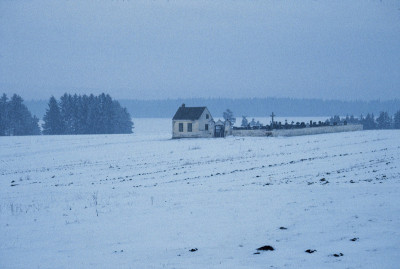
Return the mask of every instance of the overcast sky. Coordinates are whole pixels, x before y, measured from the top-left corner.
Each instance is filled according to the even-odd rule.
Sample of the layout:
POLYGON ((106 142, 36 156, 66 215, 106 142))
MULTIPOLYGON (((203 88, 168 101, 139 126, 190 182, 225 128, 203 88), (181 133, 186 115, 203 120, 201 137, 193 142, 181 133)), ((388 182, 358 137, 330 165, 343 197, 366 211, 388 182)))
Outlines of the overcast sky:
POLYGON ((201 97, 279 97, 366 100, 400 98, 400 0, 327 1, 239 0, 193 0, 71 1, 1 1, 0 3, 0 92, 17 93, 26 99, 47 99, 52 95, 59 97, 63 92, 78 93, 110 93, 114 98, 151 99, 201 97))

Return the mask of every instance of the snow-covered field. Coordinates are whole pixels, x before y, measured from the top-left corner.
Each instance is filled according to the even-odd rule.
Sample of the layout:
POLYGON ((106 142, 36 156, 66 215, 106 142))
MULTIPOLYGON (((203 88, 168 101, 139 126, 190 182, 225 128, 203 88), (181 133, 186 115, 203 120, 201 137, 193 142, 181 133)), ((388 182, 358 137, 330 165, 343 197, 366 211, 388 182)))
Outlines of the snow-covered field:
POLYGON ((400 268, 400 131, 369 131, 296 137, 260 138, 190 139, 170 140, 170 120, 135 120, 135 133, 131 135, 48 136, 26 137, 0 137, 0 268, 400 268), (275 251, 256 251, 263 245, 271 245, 275 251), (306 249, 317 250, 313 253, 306 253, 306 249))

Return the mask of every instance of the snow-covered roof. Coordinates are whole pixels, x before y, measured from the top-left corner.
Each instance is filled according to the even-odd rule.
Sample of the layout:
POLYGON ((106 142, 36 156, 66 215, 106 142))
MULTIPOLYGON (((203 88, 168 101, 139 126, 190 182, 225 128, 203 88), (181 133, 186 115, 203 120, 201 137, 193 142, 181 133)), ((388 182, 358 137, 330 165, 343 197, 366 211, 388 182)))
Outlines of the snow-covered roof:
POLYGON ((186 107, 184 103, 177 111, 174 116, 173 119, 174 120, 195 120, 199 119, 206 108, 207 107, 186 107))
POLYGON ((219 120, 214 124, 217 125, 225 125, 225 123, 220 120, 219 120))

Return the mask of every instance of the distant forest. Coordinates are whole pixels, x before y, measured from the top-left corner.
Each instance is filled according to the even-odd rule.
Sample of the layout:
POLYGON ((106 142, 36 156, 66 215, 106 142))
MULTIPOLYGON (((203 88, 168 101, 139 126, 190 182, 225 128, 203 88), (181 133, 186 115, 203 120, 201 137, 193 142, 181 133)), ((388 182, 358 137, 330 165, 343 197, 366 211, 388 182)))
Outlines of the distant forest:
MULTIPOLYGON (((378 116, 381 111, 385 111, 392 115, 398 111, 400 107, 400 100, 381 101, 377 100, 373 101, 346 101, 332 100, 310 99, 270 98, 252 98, 244 99, 212 98, 208 99, 202 98, 197 98, 193 99, 179 99, 157 100, 119 100, 120 104, 125 107, 133 118, 172 118, 179 106, 184 103, 188 106, 207 106, 214 117, 222 117, 223 112, 227 109, 231 109, 236 117, 244 116, 257 117, 263 117, 268 116, 273 112, 277 115, 283 117, 289 116, 306 117, 316 117, 336 115, 344 116, 349 115, 356 117, 365 116, 369 113, 373 113, 378 116)), ((44 116, 47 106, 47 100, 41 101, 25 101, 27 106, 33 114, 41 118, 44 116)))

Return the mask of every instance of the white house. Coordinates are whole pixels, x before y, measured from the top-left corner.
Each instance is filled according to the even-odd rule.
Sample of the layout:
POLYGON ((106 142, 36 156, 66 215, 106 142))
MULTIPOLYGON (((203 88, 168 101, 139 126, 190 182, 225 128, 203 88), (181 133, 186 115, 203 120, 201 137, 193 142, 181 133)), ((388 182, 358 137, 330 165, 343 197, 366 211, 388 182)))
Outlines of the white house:
POLYGON ((214 137, 215 129, 215 123, 207 107, 186 107, 184 103, 177 111, 174 116, 172 120, 172 138, 201 138, 214 137))

